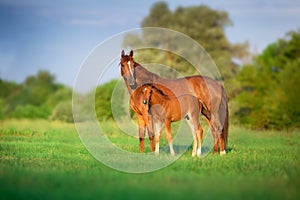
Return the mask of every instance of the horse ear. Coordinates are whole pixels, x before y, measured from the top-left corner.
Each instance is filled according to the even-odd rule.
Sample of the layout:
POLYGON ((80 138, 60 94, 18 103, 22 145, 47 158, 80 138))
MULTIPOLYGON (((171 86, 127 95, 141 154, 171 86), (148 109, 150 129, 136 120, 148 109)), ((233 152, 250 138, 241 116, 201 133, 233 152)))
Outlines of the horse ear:
POLYGON ((121 55, 123 58, 125 54, 124 50, 122 50, 121 55))
POLYGON ((133 57, 133 51, 131 49, 130 53, 130 57, 133 57))

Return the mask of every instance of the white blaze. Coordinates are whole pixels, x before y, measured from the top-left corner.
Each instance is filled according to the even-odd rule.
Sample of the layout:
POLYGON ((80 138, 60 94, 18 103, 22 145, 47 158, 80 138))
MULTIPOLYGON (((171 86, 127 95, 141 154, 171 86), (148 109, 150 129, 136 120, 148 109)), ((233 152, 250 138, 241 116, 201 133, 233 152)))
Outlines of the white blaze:
POLYGON ((128 63, 126 64, 128 64, 131 75, 133 76, 133 72, 131 68, 131 64, 130 66, 131 62, 129 60, 128 63))

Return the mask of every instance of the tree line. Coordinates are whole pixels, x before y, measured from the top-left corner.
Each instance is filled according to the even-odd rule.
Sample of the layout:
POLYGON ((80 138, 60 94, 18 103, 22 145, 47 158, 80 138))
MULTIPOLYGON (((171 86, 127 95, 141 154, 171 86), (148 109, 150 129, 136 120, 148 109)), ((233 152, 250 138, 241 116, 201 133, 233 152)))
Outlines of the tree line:
POLYGON ((237 94, 232 101, 234 107, 232 111, 235 117, 238 119, 239 123, 255 128, 279 128, 300 127, 300 105, 299 107, 300 93, 299 81, 300 79, 300 30, 287 33, 285 37, 268 46, 261 54, 257 56, 251 64, 243 66, 236 77, 236 81, 238 84, 237 94))
MULTIPOLYGON (((232 44, 227 40, 224 28, 233 25, 226 11, 214 10, 206 6, 179 7, 172 11, 165 2, 160 2, 153 5, 149 13, 141 22, 141 27, 151 26, 169 28, 188 35, 204 47, 219 68, 229 98, 230 116, 230 122, 252 128, 266 129, 270 128, 280 129, 300 127, 300 106, 298 102, 300 98, 300 88, 298 84, 300 77, 300 29, 288 33, 282 38, 271 44, 261 53, 253 57, 250 62, 238 65, 233 60, 242 60, 250 56, 247 42, 238 44, 232 44)), ((0 118, 14 117, 19 118, 38 118, 57 119, 65 121, 72 121, 71 97, 72 93, 71 89, 55 82, 55 77, 46 71, 40 71, 37 75, 28 77, 22 84, 0 80, 1 91, 0 98, 0 118)), ((161 52, 146 51, 134 57, 138 60, 149 61, 153 63, 160 63, 172 67, 181 74, 188 75, 196 74, 187 62, 168 52, 160 53, 161 52)), ((100 120, 113 118, 111 108, 111 96, 117 82, 113 80, 96 88, 95 107, 97 116, 100 120)), ((164 46, 163 39, 147 35, 139 36, 128 34, 124 40, 124 48, 143 41, 143 37, 152 37, 152 41, 164 46)), ((170 78, 177 77, 168 70, 157 69, 170 78)))
POLYGON ((31 118, 29 119, 40 118, 54 120, 60 120, 68 122, 73 122, 71 102, 72 94, 72 90, 64 85, 56 83, 54 75, 47 71, 41 70, 36 75, 28 76, 24 82, 19 84, 14 82, 2 80, 0 78, 0 86, 1 90, 0 95, 0 119, 9 118, 31 118))

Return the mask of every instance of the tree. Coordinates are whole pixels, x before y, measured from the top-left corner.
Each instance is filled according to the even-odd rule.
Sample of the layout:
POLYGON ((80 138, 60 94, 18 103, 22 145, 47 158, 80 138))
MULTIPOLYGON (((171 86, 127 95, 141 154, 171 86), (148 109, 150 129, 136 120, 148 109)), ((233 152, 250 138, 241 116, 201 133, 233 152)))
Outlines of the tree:
POLYGON ((71 107, 71 101, 72 93, 71 89, 64 86, 55 82, 55 76, 47 71, 40 70, 36 75, 28 76, 25 81, 21 84, 17 84, 9 81, 0 80, 1 91, 0 96, 0 119, 9 117, 18 118, 42 118, 47 119, 51 114, 57 119, 64 119, 65 121, 71 121, 72 114, 70 114, 72 110, 71 107), (64 117, 60 118, 59 114, 60 115, 68 115, 68 118, 64 117), (66 103, 60 103, 62 102, 68 102, 66 103))
POLYGON ((37 106, 38 106, 42 105, 53 92, 57 89, 57 85, 54 83, 55 77, 47 71, 39 71, 36 76, 29 76, 25 81, 23 90, 25 103, 31 104, 37 106))
MULTIPOLYGON (((247 44, 231 44, 226 37, 225 32, 225 27, 233 25, 227 13, 223 11, 214 10, 204 5, 187 7, 179 7, 173 11, 169 9, 167 4, 163 2, 160 2, 153 5, 148 16, 143 19, 141 23, 141 27, 162 27, 172 29, 183 33, 189 36, 195 40, 205 48, 217 65, 221 73, 222 77, 226 82, 233 78, 238 71, 238 67, 231 61, 235 57, 244 57, 247 53, 247 44)), ((158 63, 172 67, 184 75, 190 75, 198 73, 185 60, 169 52, 165 52, 163 54, 157 50, 144 50, 143 53, 138 54, 137 59, 158 63)), ((176 40, 173 38, 165 38, 152 35, 147 35, 145 34, 141 36, 129 35, 124 39, 124 46, 134 46, 133 44, 145 42, 145 38, 154 43, 159 47, 168 45, 172 45, 172 41, 176 40)), ((199 60, 201 60, 201 55, 199 55, 199 60)))
POLYGON ((0 119, 3 119, 9 111, 10 112, 13 108, 11 104, 11 100, 13 99, 13 97, 20 93, 21 89, 22 91, 22 87, 21 85, 14 82, 8 81, 7 81, 0 79, 0 89, 1 87, 0 94, 0 119))
POLYGON ((252 65, 243 67, 237 77, 241 85, 241 90, 235 99, 237 107, 235 114, 239 117, 241 123, 254 128, 283 128, 300 127, 300 108, 299 104, 300 94, 300 89, 298 85, 300 78, 300 73, 299 69, 300 63, 300 29, 296 32, 289 32, 284 39, 280 39, 276 42, 270 45, 257 57, 252 65))
POLYGON ((114 89, 117 82, 116 80, 113 80, 98 87, 97 86, 95 97, 95 108, 97 116, 98 119, 101 120, 108 119, 112 118, 111 102, 111 98, 113 90, 114 89))

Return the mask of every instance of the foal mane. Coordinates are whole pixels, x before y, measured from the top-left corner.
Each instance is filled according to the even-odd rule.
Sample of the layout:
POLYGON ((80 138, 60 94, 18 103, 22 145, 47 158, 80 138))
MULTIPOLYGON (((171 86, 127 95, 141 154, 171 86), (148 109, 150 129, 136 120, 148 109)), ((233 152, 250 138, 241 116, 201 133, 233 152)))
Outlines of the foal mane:
POLYGON ((169 98, 169 96, 161 89, 156 86, 152 83, 146 83, 148 84, 144 84, 144 86, 149 86, 151 87, 150 98, 151 99, 155 91, 155 94, 161 96, 157 99, 159 100, 163 100, 161 99, 168 100, 169 98))

